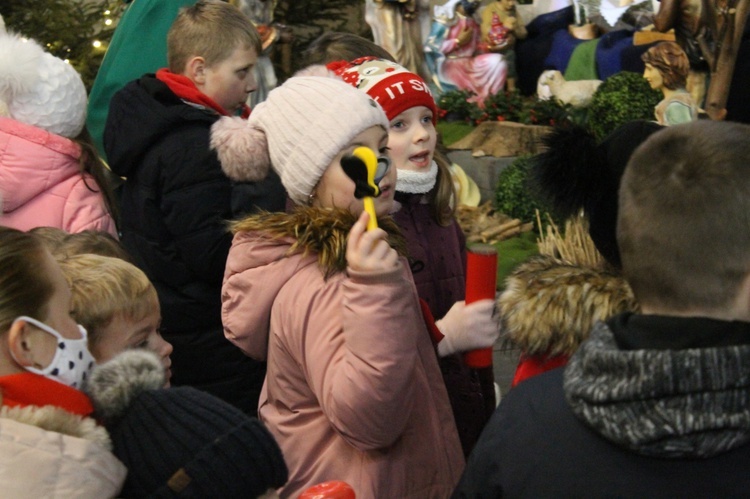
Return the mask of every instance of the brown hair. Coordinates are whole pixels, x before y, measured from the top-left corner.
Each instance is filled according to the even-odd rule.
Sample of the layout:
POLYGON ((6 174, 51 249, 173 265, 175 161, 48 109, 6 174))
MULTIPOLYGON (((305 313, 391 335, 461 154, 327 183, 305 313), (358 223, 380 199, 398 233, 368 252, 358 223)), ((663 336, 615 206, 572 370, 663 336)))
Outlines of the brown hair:
POLYGON ((617 236, 622 259, 623 272, 640 304, 677 311, 704 310, 722 310, 734 300, 742 283, 750 271, 750 149, 750 125, 705 120, 666 128, 654 134, 635 151, 626 168, 620 190, 617 236))
POLYGON ((220 0, 200 0, 195 5, 181 9, 168 33, 167 40, 168 66, 172 72, 182 74, 187 63, 192 57, 199 56, 203 57, 209 67, 226 60, 240 46, 247 49, 252 48, 259 54, 261 53, 261 42, 259 34, 248 17, 235 6, 220 0))
POLYGON ((433 157, 438 167, 438 172, 435 187, 429 192, 427 196, 432 216, 440 226, 448 226, 452 224, 455 218, 455 212, 457 203, 455 189, 450 171, 450 161, 447 156, 440 147, 441 142, 438 137, 438 145, 435 150, 433 157))
POLYGON ((83 254, 94 254, 104 256, 118 258, 133 263, 131 257, 118 241, 110 233, 101 231, 86 230, 78 233, 67 234, 60 245, 58 253, 68 257, 83 254))
POLYGON ((93 348, 101 338, 101 330, 106 327, 117 317, 135 321, 143 319, 147 314, 159 310, 159 303, 156 290, 143 272, 133 265, 119 258, 90 254, 79 254, 66 259, 59 264, 71 289, 71 316, 87 329, 89 337, 89 347, 93 348))
POLYGON ((19 316, 23 315, 42 320, 46 314, 46 306, 54 291, 53 284, 42 269, 46 249, 40 239, 34 235, 10 228, 0 226, 0 335, 8 330, 15 319, 19 316))
POLYGON ((682 48, 674 42, 662 42, 648 49, 641 57, 644 63, 650 65, 660 72, 664 85, 667 89, 674 90, 685 87, 689 70, 689 62, 687 56, 682 48))
POLYGON ((106 207, 115 222, 116 226, 119 219, 119 210, 115 198, 110 180, 110 177, 116 177, 116 175, 109 170, 102 160, 86 127, 84 127, 81 132, 76 138, 72 139, 79 147, 81 152, 79 159, 79 170, 88 189, 93 192, 99 192, 102 196, 106 207), (92 177, 96 185, 90 185, 90 179, 85 176, 86 173, 92 177))
POLYGON ((317 64, 327 64, 331 62, 342 60, 351 61, 361 57, 372 56, 396 62, 393 56, 383 48, 372 41, 352 33, 338 32, 326 32, 311 42, 302 54, 306 66, 317 64))
POLYGON ((54 227, 43 226, 30 229, 28 232, 35 235, 51 254, 54 258, 59 260, 66 253, 62 250, 65 240, 70 234, 64 230, 54 227))

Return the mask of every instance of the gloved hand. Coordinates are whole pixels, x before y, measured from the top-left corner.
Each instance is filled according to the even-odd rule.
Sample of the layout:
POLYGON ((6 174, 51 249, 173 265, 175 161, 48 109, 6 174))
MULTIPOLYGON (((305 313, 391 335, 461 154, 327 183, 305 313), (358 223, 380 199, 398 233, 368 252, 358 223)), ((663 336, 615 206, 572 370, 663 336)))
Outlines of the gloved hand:
POLYGON ((444 357, 453 353, 491 347, 500 335, 499 322, 493 314, 494 306, 494 301, 490 299, 485 299, 467 305, 464 301, 457 301, 442 319, 436 321, 436 325, 444 337, 437 346, 439 356, 444 357))

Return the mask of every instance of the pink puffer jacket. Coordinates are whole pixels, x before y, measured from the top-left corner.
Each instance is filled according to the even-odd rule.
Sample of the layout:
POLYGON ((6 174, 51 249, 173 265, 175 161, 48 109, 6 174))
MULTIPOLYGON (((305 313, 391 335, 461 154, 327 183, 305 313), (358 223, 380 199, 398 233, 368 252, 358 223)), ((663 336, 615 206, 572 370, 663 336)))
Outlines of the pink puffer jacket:
POLYGON ((259 415, 278 441, 290 471, 289 483, 281 490, 281 497, 294 497, 311 485, 330 480, 343 480, 354 488, 357 498, 449 498, 464 466, 463 455, 433 346, 422 317, 415 288, 405 258, 397 269, 383 274, 366 274, 341 269, 349 224, 343 222, 327 234, 321 213, 312 213, 308 219, 282 214, 263 215, 266 230, 237 233, 229 254, 222 293, 222 316, 227 337, 255 359, 268 361, 268 370, 259 405, 259 415), (308 252, 289 254, 292 245, 310 243, 312 234, 316 240, 331 243, 329 252, 313 247, 297 248, 308 252))
POLYGON ((93 177, 80 174, 78 163, 80 147, 71 140, 9 118, 0 118, 0 193, 3 207, 0 224, 26 231, 35 227, 45 226, 54 227, 70 232, 89 230, 105 231, 117 235, 114 221, 108 211, 103 198, 93 177))

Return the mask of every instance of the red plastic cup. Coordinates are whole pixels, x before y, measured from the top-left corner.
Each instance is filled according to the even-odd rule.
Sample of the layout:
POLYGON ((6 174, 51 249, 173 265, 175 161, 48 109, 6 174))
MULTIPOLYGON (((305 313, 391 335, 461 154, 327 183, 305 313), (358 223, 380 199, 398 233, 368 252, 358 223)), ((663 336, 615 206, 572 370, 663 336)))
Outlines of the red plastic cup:
MULTIPOLYGON (((495 246, 487 244, 476 244, 467 249, 467 267, 465 300, 467 304, 484 299, 494 299, 496 291, 498 255, 495 246)), ((464 361, 470 368, 484 368, 492 365, 492 347, 470 351, 464 353, 464 361)))
POLYGON ((345 482, 334 480, 315 485, 305 490, 299 497, 299 499, 355 499, 355 493, 351 486, 345 482))

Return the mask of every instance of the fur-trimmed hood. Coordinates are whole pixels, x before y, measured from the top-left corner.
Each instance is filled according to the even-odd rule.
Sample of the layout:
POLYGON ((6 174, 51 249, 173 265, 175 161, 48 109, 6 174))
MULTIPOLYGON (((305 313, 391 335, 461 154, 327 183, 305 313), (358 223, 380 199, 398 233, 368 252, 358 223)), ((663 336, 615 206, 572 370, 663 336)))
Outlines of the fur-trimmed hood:
MULTIPOLYGON (((37 427, 44 430, 87 440, 97 444, 107 450, 111 450, 112 446, 108 431, 103 427, 98 425, 93 418, 73 414, 61 408, 50 405, 41 407, 36 406, 14 407, 4 406, 0 407, 0 418, 10 419, 25 424, 37 427)), ((0 405, 2 404, 2 396, 0 392, 0 405)))
MULTIPOLYGON (((255 232, 261 237, 270 238, 276 241, 287 240, 289 247, 286 255, 300 254, 304 255, 316 254, 319 266, 327 277, 346 268, 345 252, 348 234, 357 219, 351 212, 341 209, 330 209, 306 207, 299 207, 290 213, 271 213, 267 212, 250 216, 233 224, 232 230, 236 235, 243 232, 255 232)), ((407 255, 405 241, 394 221, 389 216, 378 220, 379 227, 388 233, 390 245, 403 256, 407 255)))
MULTIPOLYGON (((222 289, 222 319, 225 335, 236 344, 240 344, 245 353, 255 359, 262 361, 266 360, 271 310, 280 292, 295 275, 312 266, 327 280, 334 278, 346 271, 346 244, 349 232, 356 220, 355 216, 346 210, 299 207, 292 213, 262 213, 248 217, 233 224, 232 229, 235 234, 227 261, 222 289)), ((405 243, 395 223, 388 217, 378 219, 379 226, 387 232, 390 244, 402 255, 406 254, 405 243)))
POLYGON ((527 355, 571 355, 588 336, 595 323, 622 312, 638 310, 638 306, 629 285, 620 275, 611 271, 575 265, 553 257, 540 255, 522 264, 507 278, 505 291, 499 296, 497 301, 504 333, 504 340, 519 348, 527 355))
POLYGON ((0 410, 0 487, 3 497, 26 498, 51 497, 117 497, 128 470, 111 452, 111 442, 108 432, 91 418, 77 415, 55 406, 37 406, 13 407, 3 406, 0 410))

